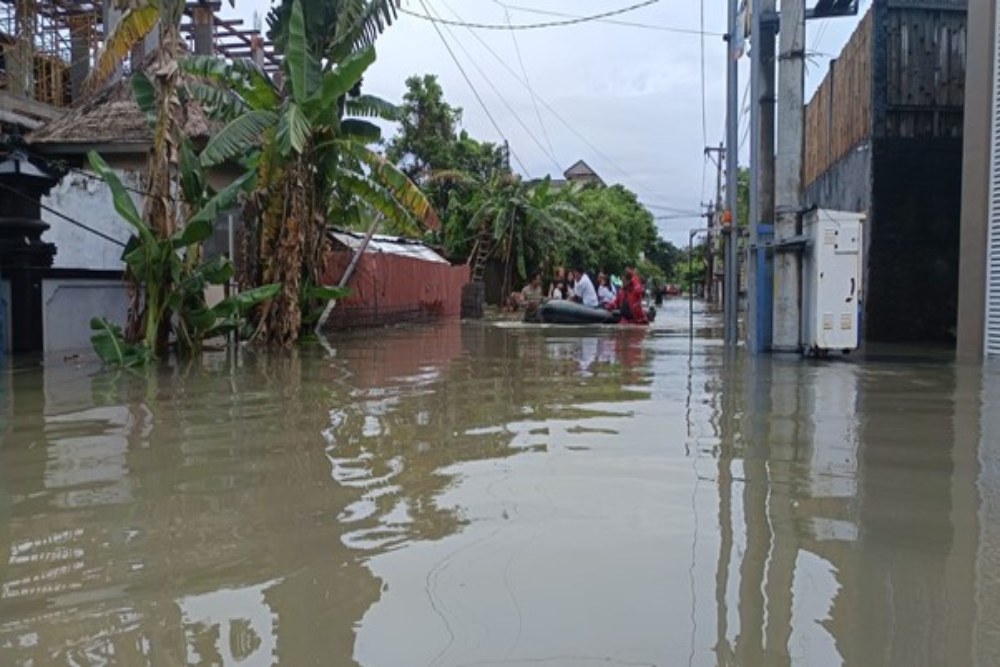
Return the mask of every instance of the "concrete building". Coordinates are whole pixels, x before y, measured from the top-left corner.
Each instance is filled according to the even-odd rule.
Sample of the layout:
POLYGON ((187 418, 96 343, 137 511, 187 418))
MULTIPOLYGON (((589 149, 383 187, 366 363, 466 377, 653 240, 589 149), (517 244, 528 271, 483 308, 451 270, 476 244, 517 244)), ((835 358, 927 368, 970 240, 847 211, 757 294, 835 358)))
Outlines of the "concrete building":
POLYGON ((863 334, 868 342, 952 343, 955 333, 958 286, 959 221, 962 186, 963 111, 966 73, 966 0, 876 0, 837 59, 806 109, 805 205, 866 213, 863 334))
POLYGON ((1000 276, 1000 267, 995 259, 1000 231, 1000 210, 996 198, 1000 192, 1000 152, 997 145, 1000 134, 1000 85, 996 78, 1000 68, 1000 27, 996 3, 992 0, 969 0, 968 67, 966 81, 967 96, 963 131, 965 138, 963 163, 957 352, 960 359, 979 360, 986 354, 1000 354, 1000 297, 994 284, 1000 276))
MULTIPOLYGON (((151 137, 143 115, 133 99, 127 72, 143 66, 159 46, 155 27, 102 90, 89 91, 85 83, 105 35, 122 16, 110 0, 83 0, 69 4, 60 0, 23 0, 0 3, 0 160, 8 170, 25 169, 37 171, 54 181, 32 190, 34 201, 27 201, 24 190, 7 183, 0 191, 0 334, 0 352, 53 352, 89 346, 89 317, 98 316, 121 322, 126 306, 122 250, 132 231, 114 212, 109 188, 86 168, 89 149, 101 153, 130 190, 140 193, 151 137), (29 267, 20 249, 27 238, 39 252, 29 267)), ((258 29, 240 30, 241 20, 219 20, 215 15, 222 4, 217 0, 187 2, 181 28, 191 52, 232 57, 251 57, 268 72, 276 72, 280 62, 258 29)), ((188 108, 186 133, 197 141, 206 141, 213 128, 198 108, 188 108)), ((218 169, 211 177, 216 188, 229 182, 234 175, 218 169)), ((225 247, 225 229, 221 229, 215 241, 216 253, 225 247)), ((141 211, 140 196, 134 196, 141 211)))

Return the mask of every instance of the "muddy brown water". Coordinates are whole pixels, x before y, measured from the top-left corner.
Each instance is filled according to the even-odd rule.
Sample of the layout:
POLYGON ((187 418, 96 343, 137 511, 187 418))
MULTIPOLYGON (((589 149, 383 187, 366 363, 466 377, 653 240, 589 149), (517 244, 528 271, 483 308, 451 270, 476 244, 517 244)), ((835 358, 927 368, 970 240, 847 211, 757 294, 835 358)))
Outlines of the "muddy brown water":
MULTIPOLYGON (((330 349, 306 348, 284 355, 209 356, 197 366, 162 370, 149 377, 103 369, 85 360, 52 360, 44 369, 19 365, 0 373, 0 665, 288 665, 439 666, 534 665, 997 665, 1000 654, 1000 370, 958 367, 941 354, 887 352, 865 360, 825 363, 749 357, 703 337, 688 342, 686 302, 669 302, 652 329, 569 329, 458 322, 337 336, 330 349)), ((714 332, 713 319, 698 316, 699 335, 714 332)))

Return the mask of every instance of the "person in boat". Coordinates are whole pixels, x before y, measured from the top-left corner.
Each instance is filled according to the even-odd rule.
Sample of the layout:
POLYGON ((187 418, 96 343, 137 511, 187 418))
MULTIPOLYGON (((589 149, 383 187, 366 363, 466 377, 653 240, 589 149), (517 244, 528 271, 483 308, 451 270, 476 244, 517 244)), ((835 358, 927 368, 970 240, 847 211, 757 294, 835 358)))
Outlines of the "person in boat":
POLYGON ((643 298, 645 291, 643 284, 636 271, 633 267, 627 267, 625 273, 622 287, 619 291, 616 306, 620 312, 623 321, 633 324, 650 324, 643 306, 643 298))
POLYGON ((615 306, 616 297, 614 292, 609 285, 608 276, 601 272, 598 276, 598 282, 597 293, 599 305, 609 310, 613 310, 615 306))
POLYGON ((542 281, 540 274, 536 274, 528 284, 519 292, 512 293, 509 299, 510 306, 512 311, 516 311, 523 307, 529 311, 537 308, 543 300, 542 281))
POLYGON ((596 290, 592 282, 581 266, 573 270, 574 283, 573 294, 573 300, 586 306, 591 307, 599 307, 599 302, 596 290))
POLYGON ((547 296, 551 299, 563 299, 566 297, 565 286, 566 273, 562 266, 557 266, 553 278, 551 282, 547 296), (562 290, 558 295, 557 290, 562 290))

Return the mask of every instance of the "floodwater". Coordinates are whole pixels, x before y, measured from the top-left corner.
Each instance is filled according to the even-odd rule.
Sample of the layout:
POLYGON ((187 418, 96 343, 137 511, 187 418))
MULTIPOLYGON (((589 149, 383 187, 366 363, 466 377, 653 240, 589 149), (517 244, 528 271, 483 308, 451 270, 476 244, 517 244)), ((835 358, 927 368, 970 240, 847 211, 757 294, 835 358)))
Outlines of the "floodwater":
POLYGON ((52 360, 45 369, 16 367, 0 375, 0 665, 451 666, 562 665, 1000 665, 1000 370, 963 368, 939 353, 895 353, 824 363, 733 354, 706 336, 717 333, 714 319, 698 315, 698 338, 689 341, 686 302, 670 302, 650 330, 545 328, 493 323, 452 323, 337 336, 330 344, 279 355, 209 356, 196 366, 159 371, 150 377, 103 369, 85 360, 52 360))

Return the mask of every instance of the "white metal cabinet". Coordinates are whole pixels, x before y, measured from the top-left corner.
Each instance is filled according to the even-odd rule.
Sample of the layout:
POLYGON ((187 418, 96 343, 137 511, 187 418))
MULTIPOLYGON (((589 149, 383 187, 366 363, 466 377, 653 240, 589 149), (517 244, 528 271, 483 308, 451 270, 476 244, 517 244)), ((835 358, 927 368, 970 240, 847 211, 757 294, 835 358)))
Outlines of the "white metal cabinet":
POLYGON ((803 259, 803 336, 806 352, 850 351, 858 347, 859 329, 859 302, 861 287, 863 214, 819 209, 808 213, 803 222, 803 233, 808 241, 803 259))

